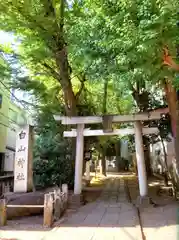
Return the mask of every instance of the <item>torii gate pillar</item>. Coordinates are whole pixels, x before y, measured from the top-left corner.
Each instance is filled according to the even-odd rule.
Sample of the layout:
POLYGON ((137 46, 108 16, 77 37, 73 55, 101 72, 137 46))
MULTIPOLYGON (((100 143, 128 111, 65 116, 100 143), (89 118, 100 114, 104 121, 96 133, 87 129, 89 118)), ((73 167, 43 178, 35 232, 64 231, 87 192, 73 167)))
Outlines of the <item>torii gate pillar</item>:
POLYGON ((78 124, 77 127, 76 147, 76 151, 75 168, 75 173, 74 190, 74 194, 77 195, 81 194, 82 188, 82 173, 83 163, 84 145, 84 135, 83 137, 84 124, 78 124))
POLYGON ((135 135, 135 139, 136 157, 137 161, 138 177, 139 185, 140 197, 143 198, 147 197, 148 193, 147 177, 146 172, 145 160, 144 155, 144 151, 142 135, 142 126, 140 121, 135 121, 137 122, 134 122, 135 135))

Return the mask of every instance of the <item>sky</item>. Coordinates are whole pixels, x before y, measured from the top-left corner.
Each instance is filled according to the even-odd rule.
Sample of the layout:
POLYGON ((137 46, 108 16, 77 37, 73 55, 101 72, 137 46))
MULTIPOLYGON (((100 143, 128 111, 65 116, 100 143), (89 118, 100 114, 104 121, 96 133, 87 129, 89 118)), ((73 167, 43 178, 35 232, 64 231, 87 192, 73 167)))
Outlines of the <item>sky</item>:
MULTIPOLYGON (((12 43, 13 47, 17 47, 17 43, 18 44, 16 40, 15 41, 15 36, 13 34, 1 31, 0 32, 0 44, 9 44, 11 45, 12 43)), ((13 93, 16 97, 17 98, 20 100, 20 99, 25 100, 29 101, 27 100, 29 100, 28 94, 26 94, 22 91, 15 90, 17 91, 13 91, 13 93)))
POLYGON ((14 44, 15 42, 15 36, 14 38, 13 34, 8 33, 1 31, 0 32, 0 44, 5 44, 9 43, 14 44))

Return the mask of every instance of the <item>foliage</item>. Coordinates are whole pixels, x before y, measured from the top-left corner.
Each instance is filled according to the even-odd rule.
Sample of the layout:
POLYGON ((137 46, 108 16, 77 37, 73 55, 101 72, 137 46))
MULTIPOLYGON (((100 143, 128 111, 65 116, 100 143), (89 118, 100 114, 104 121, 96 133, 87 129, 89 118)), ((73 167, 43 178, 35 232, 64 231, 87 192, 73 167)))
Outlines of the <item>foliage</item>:
POLYGON ((71 72, 66 51, 66 42, 64 30, 64 23, 66 12, 66 7, 68 10, 68 6, 65 6, 65 0, 60 0, 59 2, 53 1, 53 2, 45 0, 43 1, 36 0, 34 1, 2 1, 0 4, 0 9, 2 13, 0 21, 1 22, 0 27, 4 30, 13 32, 18 38, 21 43, 16 51, 19 61, 30 71, 28 75, 34 80, 42 81, 48 78, 52 83, 54 79, 62 86, 63 98, 67 114, 71 112, 76 112, 76 98, 72 88, 70 76, 71 72))
MULTIPOLYGON (((144 101, 148 102, 148 93, 155 90, 155 83, 158 87, 165 76, 174 78, 174 72, 163 66, 163 47, 167 46, 172 56, 176 56, 176 50, 175 46, 179 38, 177 25, 178 15, 176 10, 178 6, 178 1, 174 1, 172 4, 167 1, 159 1, 155 0, 151 1, 121 1, 113 3, 109 0, 105 0, 101 6, 100 1, 96 1, 92 5, 90 1, 84 1, 84 6, 80 13, 76 18, 76 24, 73 24, 70 39, 74 40, 71 47, 73 51, 75 58, 84 64, 84 66, 89 66, 87 72, 92 78, 97 80, 109 78, 113 81, 115 92, 119 93, 121 89, 128 94, 131 92, 140 109, 144 110, 141 101, 144 105, 144 101)), ((151 107, 146 104, 145 109, 151 107)))
MULTIPOLYGON (((92 35, 100 29, 95 29, 95 24, 92 29, 89 19, 92 16, 84 12, 87 6, 89 9, 89 13, 94 11, 95 5, 88 6, 88 0, 84 4, 77 1, 70 6, 67 5, 63 8, 64 12, 63 20, 61 18, 59 14, 62 7, 62 0, 60 5, 55 2, 51 5, 51 1, 42 1, 36 0, 34 1, 18 1, 11 3, 11 1, 1 1, 0 8, 2 12, 1 19, 0 28, 6 31, 11 31, 17 36, 20 43, 15 51, 17 57, 19 62, 28 69, 28 76, 22 77, 22 73, 18 75, 17 79, 21 81, 15 82, 16 86, 22 89, 30 90, 34 91, 40 89, 39 93, 43 90, 44 92, 44 85, 52 86, 55 90, 55 95, 64 103, 66 102, 64 90, 70 99, 72 96, 67 87, 71 88, 71 82, 73 85, 73 90, 76 99, 74 104, 81 106, 81 88, 85 89, 84 81, 94 79, 100 81, 98 85, 98 91, 102 92, 101 89, 104 75, 100 72, 109 72, 111 68, 111 63, 107 64, 108 61, 103 65, 98 61, 98 64, 95 59, 89 55, 91 46, 89 40, 89 34, 86 34, 90 27, 93 31, 92 35), (68 47, 68 56, 70 80, 66 78, 63 82, 61 69, 59 69, 59 62, 61 59, 57 56, 60 51, 57 46, 61 47, 61 41, 65 41, 68 47), (64 32, 61 32, 60 25, 61 21, 64 21, 64 32), (76 82, 80 83, 78 89, 75 88, 76 82), (63 91, 59 90, 61 85, 63 91), (96 69, 97 64, 100 70, 96 69)), ((118 112, 120 106, 117 103, 125 87, 125 86, 118 92, 117 90, 113 97, 115 104, 119 106, 111 112, 118 112)), ((97 95, 93 92, 96 86, 96 82, 88 84, 93 97, 97 95)), ((111 92, 121 86, 110 82, 111 92)), ((102 64, 106 61, 107 57, 110 58, 110 47, 109 45, 108 55, 100 57, 103 61, 102 64)), ((99 93, 95 103, 101 102, 101 97, 99 93)), ((93 15, 94 19, 99 23, 99 27, 102 22, 93 15)), ((96 52, 97 56, 100 56, 100 52, 96 52)), ((91 39, 92 45, 94 45, 92 37, 91 39)), ((129 100, 127 104, 132 100, 127 97, 129 100)), ((99 41, 101 36, 97 36, 99 41)), ((105 50, 108 44, 107 40, 106 44, 105 50)), ((108 101, 110 106, 112 101, 108 101)))
POLYGON ((73 187, 74 181, 74 174, 71 162, 71 160, 66 157, 67 156, 61 154, 58 156, 59 154, 53 154, 55 155, 50 154, 50 156, 47 161, 41 158, 35 160, 34 163, 34 181, 37 188, 42 188, 56 185, 59 186, 64 183, 67 183, 70 189, 74 188, 73 187))
POLYGON ((48 108, 38 115, 37 123, 37 127, 34 129, 37 135, 35 140, 34 157, 34 177, 36 186, 45 187, 55 185, 59 185, 64 183, 68 183, 70 188, 73 186, 74 173, 73 172, 74 167, 71 158, 70 159, 71 145, 67 139, 63 139, 62 134, 64 127, 56 123, 51 112, 50 113, 48 108))
POLYGON ((6 81, 6 82, 10 79, 11 73, 11 69, 7 59, 6 58, 3 52, 0 51, 0 66, 1 80, 6 81))

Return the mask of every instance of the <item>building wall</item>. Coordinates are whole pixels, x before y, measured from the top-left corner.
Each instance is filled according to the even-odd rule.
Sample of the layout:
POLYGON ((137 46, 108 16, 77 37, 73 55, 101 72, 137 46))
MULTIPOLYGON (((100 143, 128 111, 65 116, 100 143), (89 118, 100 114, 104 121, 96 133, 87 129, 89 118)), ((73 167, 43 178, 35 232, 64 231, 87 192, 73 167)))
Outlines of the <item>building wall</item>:
POLYGON ((7 131, 6 147, 15 149, 16 139, 16 131, 19 127, 19 125, 23 125, 28 124, 28 116, 25 111, 14 104, 12 103, 10 103, 9 108, 9 118, 11 122, 10 121, 9 127, 7 131))
POLYGON ((16 133, 20 125, 24 125, 29 123, 29 121, 27 113, 22 109, 16 105, 14 103, 10 102, 9 107, 9 117, 10 121, 8 130, 7 131, 6 146, 6 150, 4 164, 4 171, 12 172, 14 169, 15 147, 16 149, 16 133))
POLYGON ((121 158, 124 158, 128 160, 129 158, 129 154, 128 141, 123 139, 121 139, 121 158))
POLYGON ((4 166, 4 172, 13 172, 14 170, 14 163, 15 155, 15 151, 14 151, 10 149, 6 149, 5 157, 4 166))
POLYGON ((26 112, 18 106, 17 105, 17 104, 13 102, 13 99, 10 99, 10 93, 0 82, 0 171, 13 172, 14 168, 15 149, 16 145, 16 132, 20 125, 24 125, 29 123, 29 118, 26 112))
MULTIPOLYGON (((164 153, 163 149, 162 144, 159 140, 157 143, 153 144, 150 145, 150 155, 152 167, 154 172, 163 172, 165 164, 164 153)), ((169 135, 170 141, 164 141, 164 144, 167 157, 167 163, 168 167, 171 166, 175 157, 174 146, 174 142, 172 137, 170 136, 169 135)))
POLYGON ((6 89, 4 89, 3 85, 0 83, 0 116, 0 153, 5 153, 6 146, 6 142, 7 134, 8 127, 7 127, 9 123, 8 119, 9 109, 9 99, 10 95, 6 89))

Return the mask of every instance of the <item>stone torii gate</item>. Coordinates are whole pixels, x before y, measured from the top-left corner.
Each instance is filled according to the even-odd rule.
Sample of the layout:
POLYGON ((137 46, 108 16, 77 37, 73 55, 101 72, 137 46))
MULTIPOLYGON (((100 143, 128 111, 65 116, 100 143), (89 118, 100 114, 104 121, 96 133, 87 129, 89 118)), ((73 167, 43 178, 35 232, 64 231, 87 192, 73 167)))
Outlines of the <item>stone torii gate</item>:
POLYGON ((144 155, 144 151, 142 135, 145 134, 156 134, 159 132, 158 128, 142 128, 141 121, 145 121, 154 120, 160 119, 162 112, 153 112, 149 113, 144 113, 132 115, 121 115, 107 116, 99 117, 101 116, 78 117, 64 117, 56 115, 54 117, 56 121, 60 121, 64 125, 77 125, 77 129, 73 129, 70 131, 64 131, 64 137, 76 137, 76 151, 75 168, 74 195, 80 195, 82 190, 82 172, 83 162, 84 140, 84 136, 107 136, 118 135, 122 136, 131 134, 135 134, 135 144, 136 154, 138 173, 139 184, 140 198, 146 198, 148 195, 148 189, 146 171, 144 155), (135 128, 116 129, 112 130, 112 123, 118 123, 121 122, 133 122, 135 128), (95 124, 97 123, 103 123, 103 126, 107 124, 107 129, 99 130, 95 130, 85 129, 85 124, 95 124))

